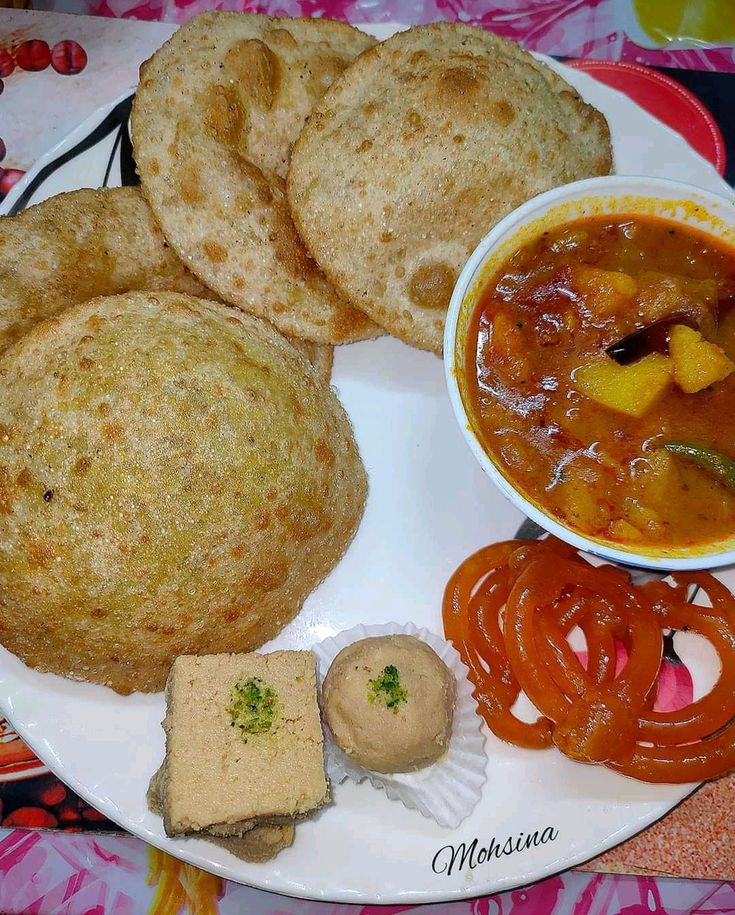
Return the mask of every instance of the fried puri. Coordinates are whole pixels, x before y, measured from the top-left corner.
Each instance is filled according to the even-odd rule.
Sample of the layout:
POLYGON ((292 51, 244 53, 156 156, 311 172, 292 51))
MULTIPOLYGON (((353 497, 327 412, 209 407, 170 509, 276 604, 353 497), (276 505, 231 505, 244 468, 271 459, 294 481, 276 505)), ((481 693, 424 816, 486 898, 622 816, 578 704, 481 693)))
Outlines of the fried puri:
MULTIPOLYGON (((0 353, 37 323, 73 305, 95 297, 133 291, 175 291, 215 300, 220 298, 196 279, 168 245, 139 189, 130 187, 85 189, 59 194, 31 207, 14 217, 0 217, 0 353)), ((294 336, 291 341, 311 362, 325 381, 331 379, 332 347, 300 340, 294 336)))
POLYGON ((604 117, 590 106, 555 72, 518 47, 485 30, 455 23, 435 23, 401 32, 365 52, 335 80, 317 105, 292 149, 288 180, 288 200, 298 229, 313 257, 344 297, 393 334, 412 345, 441 354, 445 316, 456 278, 478 242, 503 216, 534 195, 570 181, 609 173, 612 163, 609 131, 604 117))
POLYGON ((73 678, 105 684, 122 693, 162 689, 174 656, 250 650, 272 638, 297 612, 306 597, 340 559, 361 518, 368 485, 348 418, 332 390, 320 380, 304 356, 266 322, 217 304, 181 294, 136 293, 97 299, 73 307, 40 324, 0 356, 0 642, 31 666, 73 678))
POLYGON ((60 194, 27 209, 16 216, 0 217, 0 352, 37 323, 72 305, 100 296, 139 290, 169 290, 213 299, 217 296, 196 280, 167 244, 139 190, 128 187, 109 189, 83 189, 60 194))
POLYGON ((142 188, 168 241, 197 276, 229 303, 269 320, 284 333, 327 345, 375 337, 381 331, 359 310, 341 299, 307 252, 296 231, 286 202, 285 175, 291 146, 313 106, 334 78, 361 52, 375 43, 372 38, 346 24, 323 19, 280 19, 230 12, 209 12, 192 18, 143 66, 132 114, 133 145, 142 188))

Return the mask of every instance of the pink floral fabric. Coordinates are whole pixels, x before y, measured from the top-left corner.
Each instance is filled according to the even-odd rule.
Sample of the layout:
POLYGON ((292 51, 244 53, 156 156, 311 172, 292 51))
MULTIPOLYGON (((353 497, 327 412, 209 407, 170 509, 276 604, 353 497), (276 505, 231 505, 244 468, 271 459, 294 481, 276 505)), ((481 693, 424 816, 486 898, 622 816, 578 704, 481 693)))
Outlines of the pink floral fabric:
MULTIPOLYGON (((658 66, 735 72, 735 51, 732 47, 676 49, 641 47, 625 30, 640 31, 631 0, 469 0, 143 0, 76 0, 81 10, 96 15, 182 22, 203 10, 218 9, 254 12, 280 16, 315 16, 335 18, 358 24, 381 22, 426 23, 436 21, 460 21, 485 27, 532 50, 558 56, 629 61, 658 66)), ((65 0, 64 9, 68 9, 69 0, 65 0)))
POLYGON ((188 911, 192 915, 319 915, 393 915, 414 910, 421 915, 723 915, 735 911, 735 883, 671 880, 572 873, 553 877, 533 886, 476 900, 423 906, 366 906, 316 903, 294 900, 233 884, 209 880, 197 890, 193 886, 191 869, 172 860, 164 892, 152 877, 151 859, 162 854, 129 837, 116 836, 96 838, 81 835, 58 837, 49 832, 0 831, 0 912, 10 915, 172 915, 188 911))

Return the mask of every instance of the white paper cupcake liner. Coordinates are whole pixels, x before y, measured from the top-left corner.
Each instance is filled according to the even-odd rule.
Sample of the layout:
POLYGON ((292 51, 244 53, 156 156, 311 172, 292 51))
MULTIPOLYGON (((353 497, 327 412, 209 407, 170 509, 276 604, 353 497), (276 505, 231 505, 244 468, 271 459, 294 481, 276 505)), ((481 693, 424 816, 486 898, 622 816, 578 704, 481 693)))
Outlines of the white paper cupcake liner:
POLYGON ((467 669, 452 645, 427 629, 408 624, 389 623, 381 625, 359 626, 344 631, 313 646, 318 662, 320 686, 333 660, 344 647, 364 638, 401 634, 414 636, 429 645, 456 676, 457 691, 450 742, 446 754, 434 764, 416 772, 387 774, 370 771, 357 764, 335 745, 325 723, 325 742, 327 773, 336 784, 348 779, 358 783, 368 778, 375 788, 383 788, 389 798, 401 801, 407 808, 416 809, 442 826, 456 828, 472 811, 479 801, 486 778, 485 742, 467 669))

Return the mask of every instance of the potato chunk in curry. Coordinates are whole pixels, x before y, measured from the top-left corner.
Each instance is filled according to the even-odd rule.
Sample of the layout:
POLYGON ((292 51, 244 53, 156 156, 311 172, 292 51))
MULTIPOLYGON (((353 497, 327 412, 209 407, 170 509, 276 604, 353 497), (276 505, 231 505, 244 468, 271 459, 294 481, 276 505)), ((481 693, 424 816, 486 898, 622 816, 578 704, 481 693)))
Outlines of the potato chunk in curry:
POLYGON ((603 356, 578 368, 573 374, 572 379, 577 389, 604 407, 638 418, 646 413, 670 385, 673 377, 673 367, 670 359, 658 353, 653 353, 630 365, 620 365, 608 356, 603 356))
POLYGON ((533 503, 553 517, 586 536, 640 550, 641 546, 669 556, 732 537, 735 530, 735 482, 732 487, 703 460, 691 460, 666 446, 680 441, 717 454, 720 463, 735 458, 735 249, 698 230, 654 216, 592 216, 549 229, 517 249, 487 282, 479 295, 466 337, 463 398, 474 427, 488 454, 508 480, 533 503), (507 443, 523 443, 523 460, 516 460, 519 449, 507 443))
POLYGON ((669 350, 673 364, 674 376, 677 384, 685 393, 695 393, 725 378, 735 369, 735 365, 720 347, 705 340, 700 333, 685 325, 676 325, 670 329, 669 350))

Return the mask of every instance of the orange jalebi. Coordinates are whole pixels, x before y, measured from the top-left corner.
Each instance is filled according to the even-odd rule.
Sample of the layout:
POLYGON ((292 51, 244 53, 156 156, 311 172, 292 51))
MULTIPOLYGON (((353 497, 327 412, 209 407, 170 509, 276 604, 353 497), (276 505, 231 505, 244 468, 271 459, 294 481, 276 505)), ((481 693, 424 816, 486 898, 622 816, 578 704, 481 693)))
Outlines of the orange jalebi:
POLYGON ((735 768, 735 600, 725 586, 705 572, 674 574, 672 585, 657 580, 635 588, 624 571, 609 565, 594 567, 569 546, 551 537, 540 541, 511 540, 487 547, 470 556, 453 574, 444 594, 443 615, 445 632, 469 668, 481 714, 494 734, 521 747, 540 749, 554 744, 569 757, 586 762, 602 763, 638 779, 659 782, 687 782, 711 778, 735 768), (677 711, 654 711, 662 662, 664 630, 687 628, 709 639, 721 659, 719 680, 708 694, 677 711), (540 713, 535 722, 521 721, 511 710, 522 690, 540 713), (583 666, 567 639, 574 627, 581 629, 587 644, 587 663, 583 666), (693 584, 708 594, 712 607, 691 604, 686 595, 693 584), (617 673, 618 646, 624 648, 627 661, 617 673))

